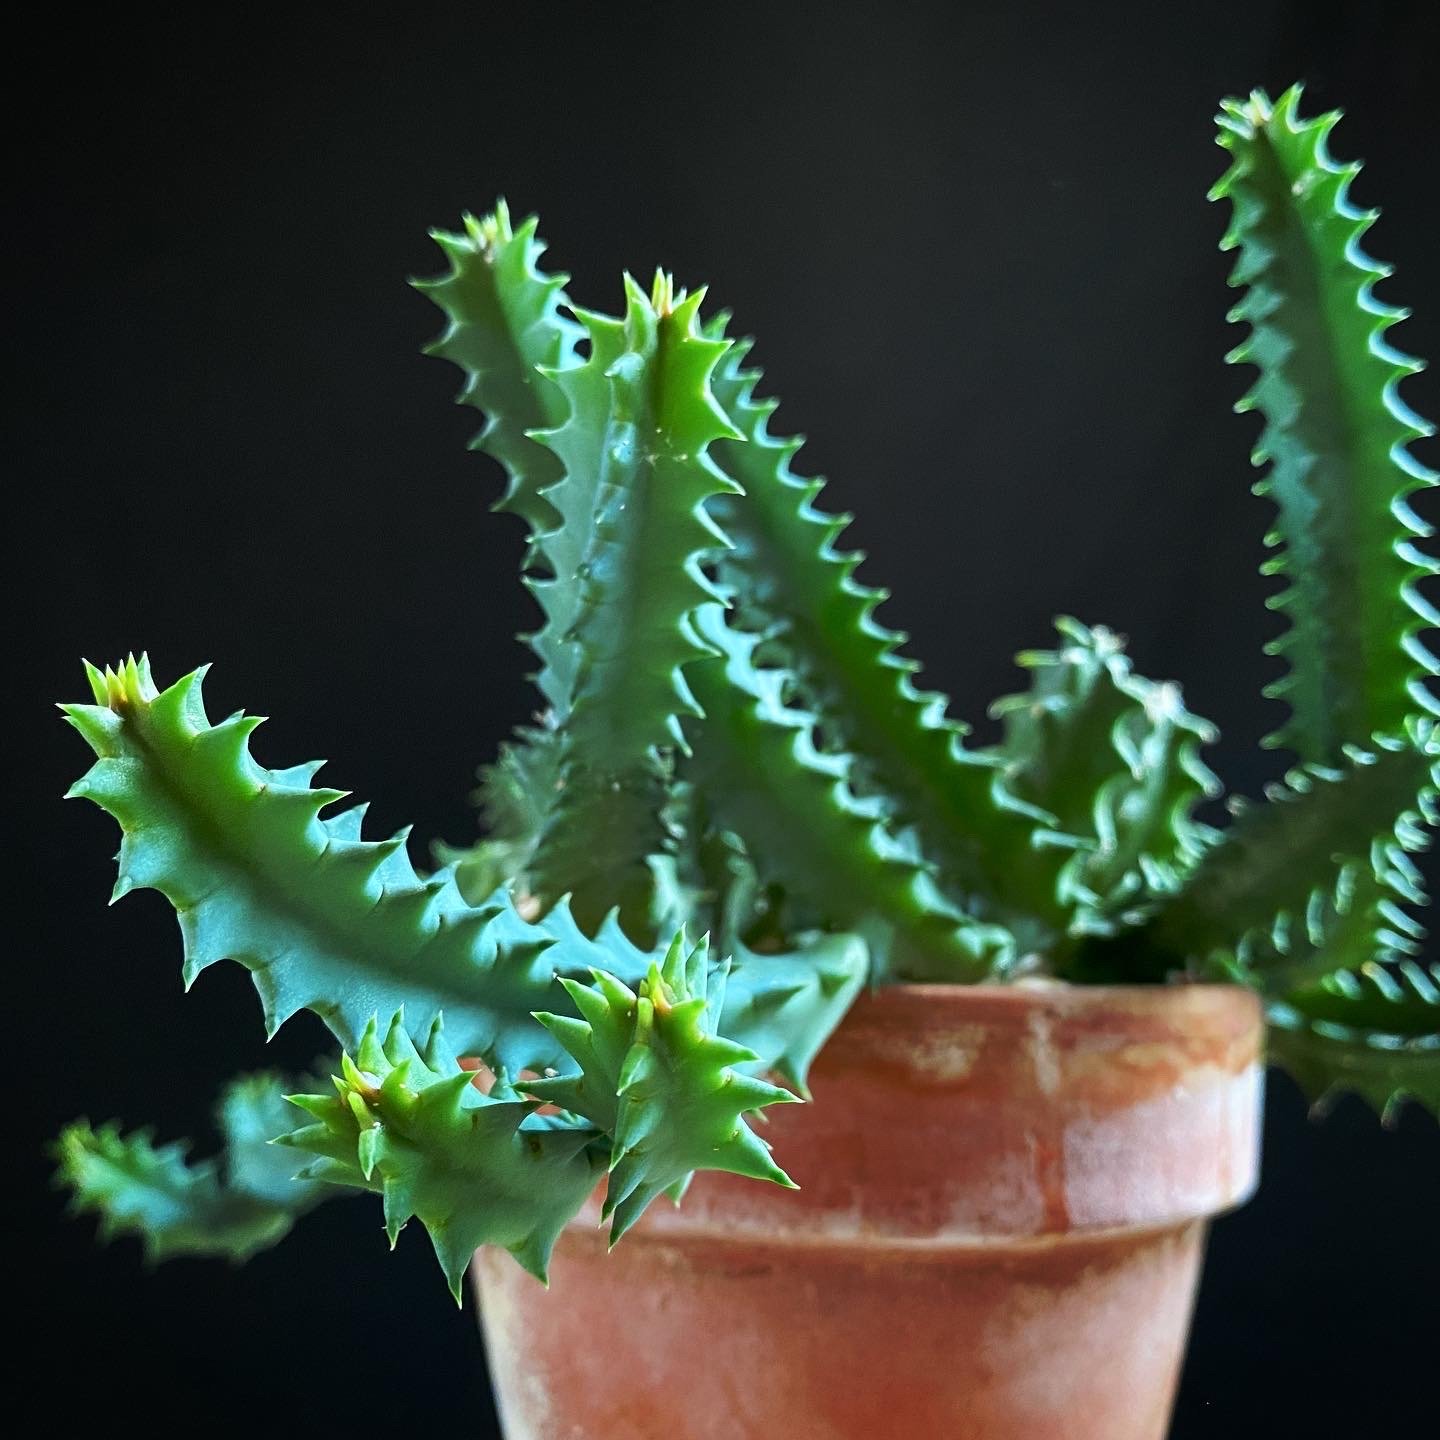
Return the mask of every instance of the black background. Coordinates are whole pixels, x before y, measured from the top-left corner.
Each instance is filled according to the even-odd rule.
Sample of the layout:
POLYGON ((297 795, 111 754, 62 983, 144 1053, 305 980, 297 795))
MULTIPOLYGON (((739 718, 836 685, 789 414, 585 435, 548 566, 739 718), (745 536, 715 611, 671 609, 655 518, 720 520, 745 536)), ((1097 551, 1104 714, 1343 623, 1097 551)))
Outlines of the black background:
MULTIPOLYGON (((533 618, 515 578, 519 526, 483 515, 498 476, 464 448, 476 417, 450 406, 456 373, 416 354, 437 316, 402 280, 438 268, 424 230, 507 193, 518 212, 536 208, 580 299, 614 308, 620 270, 664 264, 736 311, 807 450, 895 598, 886 612, 970 719, 1017 680, 1008 658, 1065 610, 1125 631, 1142 671, 1183 680, 1190 703, 1225 729, 1211 761, 1232 786, 1253 793, 1281 762, 1255 749, 1278 713, 1256 695, 1275 667, 1260 651, 1275 627, 1257 571, 1266 516, 1245 461, 1257 422, 1229 414, 1246 376, 1228 369, 1223 214, 1203 197, 1222 166, 1209 121, 1220 95, 1306 78, 1312 106, 1346 106, 1336 149, 1370 160, 1356 193, 1387 208, 1370 247, 1399 270, 1384 292, 1419 312, 1395 337, 1408 350, 1440 356, 1439 4, 1247 1, 1203 4, 684 5, 206 6, 97 20, 54 6, 16 57, 11 100, 20 193, 6 229, 17 369, 5 393, 14 600, 8 693, 14 882, 7 1039, 24 1077, 7 1108, 24 1206, 6 1255, 15 1270, 43 1252, 33 1299, 11 1292, 37 1343, 32 1393, 76 1424, 119 1413, 286 1433, 410 1421, 473 1436, 493 1423, 472 1315, 453 1311, 421 1233, 387 1256, 372 1206, 334 1205, 243 1271, 186 1261, 145 1276, 132 1241, 101 1252, 44 1188, 41 1137, 79 1111, 204 1136, 212 1088, 234 1067, 307 1061, 324 1042, 303 1017, 266 1051, 245 976, 221 966, 181 998, 173 919, 149 893, 106 913, 113 824, 58 797, 86 759, 48 703, 84 694, 77 662, 148 646, 162 681, 212 658, 211 713, 243 706, 276 716, 256 742, 270 764, 328 753, 331 780, 372 798, 379 827, 415 819, 421 837, 466 838, 471 771, 531 704, 514 635, 533 618)), ((1355 1101, 1317 1128, 1288 1080, 1273 1079, 1263 1194, 1216 1227, 1173 1436, 1386 1436, 1420 1424, 1435 1355, 1440 1134, 1414 1111, 1388 1136, 1355 1101)), ((1421 413, 1440 414, 1433 372, 1406 387, 1421 413)))

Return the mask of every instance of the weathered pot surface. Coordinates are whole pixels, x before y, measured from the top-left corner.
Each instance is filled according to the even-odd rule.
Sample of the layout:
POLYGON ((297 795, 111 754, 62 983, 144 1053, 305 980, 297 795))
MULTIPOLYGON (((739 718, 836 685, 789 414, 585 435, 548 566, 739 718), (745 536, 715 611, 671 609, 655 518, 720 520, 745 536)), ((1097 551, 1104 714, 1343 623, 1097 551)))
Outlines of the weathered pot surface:
POLYGON ((743 1440, 764 1435, 829 1440, 896 1435, 1003 1440, 1161 1440, 1168 1422, 1209 1217, 1248 1198, 1257 1182, 1262 1021, 1256 997, 1235 987, 898 987, 862 997, 812 1070, 813 1104, 775 1108, 765 1133, 800 1192, 711 1173, 698 1175, 681 1209, 658 1203, 611 1255, 592 1211, 576 1220, 558 1245, 547 1292, 502 1253, 480 1252, 475 1265, 492 1375, 508 1440, 743 1440))

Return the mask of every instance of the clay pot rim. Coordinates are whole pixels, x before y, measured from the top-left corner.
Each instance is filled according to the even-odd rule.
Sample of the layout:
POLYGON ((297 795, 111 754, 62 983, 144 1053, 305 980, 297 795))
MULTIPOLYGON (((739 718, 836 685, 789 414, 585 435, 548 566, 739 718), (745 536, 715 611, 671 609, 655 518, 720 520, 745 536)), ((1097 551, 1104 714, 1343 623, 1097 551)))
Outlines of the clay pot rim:
POLYGON ((957 993, 1031 1002, 1049 997, 1110 997, 1175 996, 1180 994, 1234 992, 1247 995, 1255 994, 1249 987, 1233 982, 1186 980, 1170 982, 1121 984, 1113 983, 1092 984, 1045 977, 1007 981, 961 982, 927 981, 888 981, 866 989, 863 995, 882 996, 894 993, 931 996, 950 995, 957 993))
POLYGON ((1085 984, 1048 980, 1038 983, 1032 981, 964 983, 934 982, 891 982, 864 989, 857 997, 849 1013, 859 1009, 878 1015, 883 1011, 910 1014, 968 1009, 1002 1020, 1051 1011, 1060 1015, 1110 1010, 1134 1015, 1190 1009, 1259 1016, 1261 1001, 1256 991, 1232 982, 1190 981, 1154 984, 1085 984))
POLYGON ((1073 1045, 1104 1052, 1138 1046, 1156 1056, 1155 1046, 1168 1047, 1188 1065, 1204 1054, 1231 1072, 1258 1061, 1263 1050, 1264 1014, 1261 997, 1244 986, 1225 984, 1130 986, 1022 985, 960 985, 922 983, 887 986, 861 993, 820 1051, 849 1065, 877 1065, 926 1089, 940 1083, 931 1072, 955 1041, 969 1048, 984 1034, 1003 1044, 1023 1047, 1035 1055, 1055 1053, 1051 1047, 1073 1045))

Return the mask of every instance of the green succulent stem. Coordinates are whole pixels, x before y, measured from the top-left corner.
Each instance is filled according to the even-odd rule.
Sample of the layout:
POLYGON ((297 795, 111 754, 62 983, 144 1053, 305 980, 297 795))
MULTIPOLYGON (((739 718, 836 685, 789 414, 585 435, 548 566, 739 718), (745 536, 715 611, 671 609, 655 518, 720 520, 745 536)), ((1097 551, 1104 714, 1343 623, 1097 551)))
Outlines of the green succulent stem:
MULTIPOLYGON (((1176 957, 1182 965, 1231 964, 1233 973, 1258 983, 1293 982, 1307 971, 1334 968, 1325 944, 1343 920, 1355 913, 1364 925, 1380 903, 1422 902, 1409 854, 1426 844, 1425 826, 1434 825, 1439 751, 1432 722, 1416 719, 1401 739, 1378 737, 1373 751, 1350 750, 1342 767, 1300 767, 1268 792, 1264 806, 1241 806, 1225 838, 1208 852, 1183 890, 1163 902, 1145 932, 1159 954, 1176 957)), ((1382 943, 1378 930, 1371 930, 1367 950, 1378 954, 1382 943)))
POLYGON ((411 282, 444 312, 447 323, 444 332, 426 348, 426 353, 449 360, 462 370, 466 381, 457 401, 482 411, 486 422, 471 446, 496 459, 506 471, 506 490, 494 508, 520 515, 534 531, 551 528, 559 517, 542 492, 561 478, 559 461, 529 433, 565 419, 565 401, 547 374, 577 364, 576 347, 582 329, 562 313, 564 275, 545 275, 537 264, 545 247, 536 235, 538 221, 532 216, 515 228, 504 200, 484 218, 465 215, 462 232, 432 231, 432 236, 451 266, 443 277, 411 282))
MULTIPOLYGON (((181 924, 186 984, 211 964, 231 958, 249 970, 261 999, 269 1034, 303 1007, 319 1015, 345 1045, 355 1045, 374 1015, 407 1008, 414 1024, 427 1025, 443 1011, 462 1052, 506 1069, 541 1068, 564 1060, 530 1016, 551 999, 564 962, 552 951, 556 932, 523 921, 503 891, 481 907, 467 903, 448 870, 422 880, 406 854, 406 831, 380 843, 361 838, 362 806, 322 818, 346 793, 311 785, 319 762, 276 771, 257 764, 248 747, 260 718, 237 714, 216 725, 205 714, 200 670, 159 691, 143 658, 103 672, 89 669, 95 703, 63 707, 98 757, 70 792, 107 809, 123 829, 115 896, 150 887, 167 895, 181 924)), ((600 954, 576 932, 569 940, 579 974, 600 954)))
POLYGON ((181 1255, 223 1258, 238 1263, 280 1242, 308 1210, 341 1191, 318 1183, 294 1179, 295 1164, 270 1142, 296 1128, 300 1118, 283 1100, 284 1091, 294 1085, 269 1072, 237 1077, 223 1092, 215 1114, 224 1144, 219 1155, 200 1161, 188 1160, 183 1141, 157 1147, 149 1131, 124 1132, 113 1122, 97 1128, 80 1119, 65 1128, 56 1144, 57 1180, 72 1192, 71 1209, 98 1214, 102 1238, 135 1233, 151 1263, 181 1255))
POLYGON ((940 892, 923 862, 883 826, 881 806, 854 793, 848 756, 823 752, 816 741, 814 716, 786 705, 786 673, 754 664, 758 638, 730 628, 717 606, 700 616, 701 632, 724 658, 695 668, 694 686, 707 717, 687 771, 710 796, 720 822, 745 836, 763 871, 804 895, 825 924, 867 936, 879 975, 895 978, 980 979, 1002 965, 1013 951, 1009 932, 971 921, 940 892))
POLYGON ((717 1032, 722 1008, 713 991, 723 991, 729 966, 711 967, 706 944, 690 947, 681 935, 634 991, 601 970, 589 986, 570 980, 566 985, 581 1019, 549 1014, 540 1018, 580 1065, 579 1076, 527 1081, 527 1091, 579 1115, 613 1137, 603 1214, 612 1220, 612 1245, 660 1194, 686 1187, 695 1169, 718 1169, 795 1188, 745 1118, 770 1105, 796 1100, 790 1092, 736 1068, 759 1059, 757 1053, 717 1032))
MULTIPOLYGON (((1008 791, 1050 817, 1037 834, 1031 867, 1045 867, 1045 885, 1066 910, 1068 936, 1112 935, 1136 921, 1156 898, 1177 893, 1216 838, 1213 829, 1194 818, 1199 805, 1220 793, 1219 781, 1200 758, 1200 748, 1219 738, 1214 726, 1186 711, 1178 685, 1149 681, 1134 672, 1118 635, 1064 616, 1056 622, 1060 642, 1056 650, 1024 652, 1017 661, 1032 676, 1029 690, 996 701, 991 712, 1005 722, 1004 739, 998 750, 1008 791)), ((1066 942, 1056 939, 1055 951, 1063 956, 1066 942)))
POLYGON ((465 1271, 476 1249, 487 1243, 504 1247, 534 1276, 544 1281, 556 1239, 592 1191, 604 1165, 594 1129, 577 1122, 543 1121, 535 1115, 536 1103, 519 1096, 502 1071, 489 1095, 477 1088, 473 1073, 461 1067, 437 1020, 418 1047, 399 1013, 382 1033, 375 1019, 367 1026, 353 1059, 344 1053, 332 1093, 289 1097, 314 1122, 287 1132, 282 1144, 315 1157, 300 1172, 301 1179, 373 1190, 382 1197, 386 1229, 392 1246, 411 1217, 424 1223, 458 1305, 465 1271))
POLYGON ((1277 507, 1268 572, 1284 577, 1285 587, 1269 602, 1284 613, 1288 628, 1271 647, 1288 668, 1268 692, 1287 701, 1292 715, 1268 743, 1289 747, 1306 763, 1339 764, 1345 745, 1365 745, 1375 733, 1399 734, 1410 715, 1436 711, 1427 681, 1436 674, 1435 662, 1417 639, 1420 628, 1440 621, 1416 583, 1436 567, 1412 542, 1430 532, 1407 504, 1413 491, 1435 485, 1437 476, 1409 453, 1408 442, 1434 433, 1400 398, 1398 384, 1423 366, 1394 348, 1386 332, 1409 313, 1376 298, 1372 288, 1391 271, 1365 254, 1360 243, 1379 213, 1355 207, 1349 191, 1360 166, 1335 163, 1327 148, 1339 112, 1301 120, 1297 86, 1273 102, 1262 93, 1222 105, 1219 141, 1233 161, 1211 195, 1230 201, 1232 217, 1222 247, 1239 251, 1230 282, 1244 291, 1230 318, 1249 324, 1250 334, 1228 358, 1258 368, 1258 379, 1237 408, 1259 410, 1266 424, 1252 458, 1267 469, 1255 488, 1277 507))
POLYGON ((533 642, 553 682, 545 693, 563 733, 559 774, 529 869, 538 895, 548 904, 568 894, 582 923, 596 924, 613 908, 634 933, 651 933, 653 881, 648 858, 671 848, 663 817, 668 753, 688 747, 681 721, 700 714, 686 679, 689 665, 710 652, 694 630, 694 611, 719 597, 701 565, 707 553, 727 541, 706 512, 705 501, 734 487, 707 455, 711 442, 735 433, 710 391, 711 373, 729 345, 702 335, 697 316, 703 295, 678 293, 663 274, 649 297, 628 279, 623 321, 583 313, 592 348, 585 364, 556 378, 571 408, 566 424, 539 434, 563 466, 563 477, 544 493, 561 516, 559 527, 537 538, 553 573, 536 587, 547 621, 533 642))
POLYGON ((865 555, 840 548, 839 540, 852 517, 827 513, 817 505, 825 482, 796 474, 790 465, 804 441, 770 434, 769 423, 779 402, 756 397, 763 372, 746 366, 751 341, 734 345, 716 370, 714 392, 739 430, 739 438, 717 441, 714 457, 744 494, 716 497, 711 508, 732 544, 720 557, 720 570, 745 630, 765 635, 766 648, 782 653, 795 691, 837 748, 852 757, 850 783, 858 793, 883 799, 890 828, 913 829, 943 888, 969 913, 1023 928, 1034 916, 1038 897, 1017 892, 1015 859, 1027 850, 1037 813, 1004 791, 988 758, 963 747, 967 726, 949 716, 946 696, 917 687, 918 662, 900 653, 907 636, 884 625, 874 614, 889 592, 862 583, 856 573, 865 555))
POLYGON ((1440 1113, 1440 968, 1407 960, 1388 965, 1371 960, 1354 970, 1339 970, 1293 992, 1269 1007, 1271 1057, 1291 1073, 1321 1114, 1344 1092, 1355 1093, 1372 1105, 1387 1124, 1393 1124, 1404 1101, 1411 1098, 1434 1113, 1440 1113))

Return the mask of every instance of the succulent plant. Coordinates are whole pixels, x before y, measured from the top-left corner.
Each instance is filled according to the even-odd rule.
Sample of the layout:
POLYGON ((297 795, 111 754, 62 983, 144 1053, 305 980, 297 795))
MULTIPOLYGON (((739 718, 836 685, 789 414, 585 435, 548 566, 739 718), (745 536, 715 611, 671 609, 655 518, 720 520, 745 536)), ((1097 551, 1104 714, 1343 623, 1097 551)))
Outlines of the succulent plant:
POLYGON ((523 574, 541 613, 531 644, 541 705, 481 775, 485 838, 417 871, 405 837, 362 838, 363 807, 314 782, 317 764, 270 770, 251 755, 255 717, 207 718, 200 670, 159 689, 144 658, 89 672, 92 700, 63 708, 98 758, 72 790, 113 814, 124 832, 116 891, 160 889, 181 921, 186 981, 223 958, 251 971, 270 1033, 301 1008, 321 1016, 342 1047, 332 1095, 299 1094, 287 1112, 279 1080, 242 1082, 222 1103, 225 1158, 188 1166, 179 1148, 78 1123, 60 1141, 61 1175, 110 1230, 138 1230, 153 1253, 247 1254, 278 1239, 323 1192, 379 1191, 390 1235, 418 1215, 455 1290, 477 1244, 500 1244, 541 1277, 557 1234, 605 1176, 614 1238, 706 1167, 788 1184, 752 1122, 767 1105, 804 1096, 808 1066, 863 986, 913 981, 1242 982, 1267 998, 1275 1055, 1321 1104, 1348 1088, 1389 1115, 1407 1096, 1440 1110, 1440 976, 1417 959, 1418 851, 1436 817, 1435 665, 1416 633, 1437 618, 1416 583, 1434 570, 1406 496, 1437 479, 1405 447, 1429 431, 1396 392, 1417 367, 1386 339, 1403 314, 1372 294, 1385 271, 1359 248, 1373 217, 1347 198, 1355 167, 1332 162, 1325 145, 1336 115, 1301 120, 1297 90, 1225 103, 1218 121, 1232 164, 1213 192, 1231 205, 1236 320, 1250 329, 1229 358, 1258 372, 1240 408, 1262 413, 1257 492, 1273 507, 1271 572, 1287 627, 1272 647, 1289 718, 1270 740, 1294 766, 1262 799, 1214 807, 1221 785, 1200 757, 1215 729, 1186 710, 1179 686, 1138 677, 1113 632, 1062 618, 1053 648, 1020 656, 1028 688, 995 704, 1002 738, 977 746, 876 613, 887 593, 862 582, 818 481, 793 470, 800 441, 775 434, 749 345, 662 272, 647 293, 626 276, 620 318, 572 307, 562 276, 544 273, 534 219, 515 226, 505 206, 436 239, 450 268, 419 287, 446 316, 431 351, 463 371, 462 401, 486 417, 475 444, 506 472, 499 508, 529 526, 523 574))

